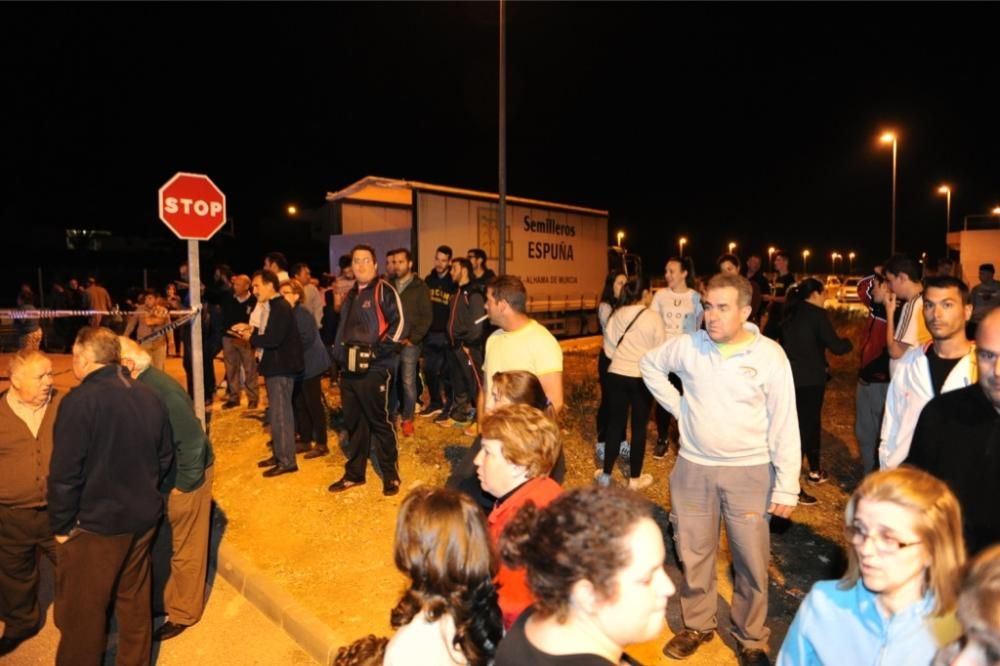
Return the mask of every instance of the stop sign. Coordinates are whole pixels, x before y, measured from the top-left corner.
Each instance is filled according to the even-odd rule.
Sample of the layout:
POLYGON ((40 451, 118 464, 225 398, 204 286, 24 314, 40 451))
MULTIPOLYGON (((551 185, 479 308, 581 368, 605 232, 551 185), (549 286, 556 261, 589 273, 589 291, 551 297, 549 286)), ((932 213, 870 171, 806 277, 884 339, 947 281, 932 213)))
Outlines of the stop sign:
POLYGON ((180 239, 191 240, 209 240, 226 222, 225 194, 205 175, 179 172, 159 189, 159 217, 180 239))

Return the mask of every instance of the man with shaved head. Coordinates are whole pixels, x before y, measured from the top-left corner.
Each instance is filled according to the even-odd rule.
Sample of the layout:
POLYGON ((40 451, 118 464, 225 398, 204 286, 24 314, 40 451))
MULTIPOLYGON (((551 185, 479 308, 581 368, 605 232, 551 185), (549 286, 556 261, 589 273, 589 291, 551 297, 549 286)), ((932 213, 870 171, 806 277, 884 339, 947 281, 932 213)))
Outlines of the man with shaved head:
POLYGON ((64 393, 54 389, 51 361, 39 351, 20 351, 11 358, 9 369, 11 387, 0 395, 0 614, 6 625, 0 641, 0 657, 10 653, 22 642, 37 633, 41 619, 38 600, 39 560, 42 553, 54 561, 55 544, 48 523, 46 492, 53 439, 53 426, 64 393))
POLYGON ((970 554, 974 554, 1000 541, 1000 514, 997 510, 1000 500, 997 482, 1000 476, 1000 356, 1000 307, 990 310, 978 325, 975 352, 979 383, 939 395, 926 404, 917 423, 906 463, 925 470, 946 482, 955 493, 961 503, 966 541, 970 554))

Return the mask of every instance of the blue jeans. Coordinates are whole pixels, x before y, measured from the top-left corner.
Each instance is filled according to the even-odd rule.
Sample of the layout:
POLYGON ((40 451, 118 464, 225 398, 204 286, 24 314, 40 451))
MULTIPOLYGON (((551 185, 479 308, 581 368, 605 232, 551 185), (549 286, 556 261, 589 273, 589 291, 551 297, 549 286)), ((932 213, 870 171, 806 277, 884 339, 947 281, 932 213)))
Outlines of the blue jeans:
POLYGON ((295 455, 295 435, 292 397, 294 385, 294 376, 274 376, 265 378, 268 400, 268 408, 273 447, 273 454, 281 468, 288 469, 297 467, 295 455))
POLYGON ((411 421, 414 417, 415 406, 417 398, 417 376, 419 369, 419 360, 421 353, 421 345, 408 345, 402 347, 399 358, 398 375, 398 380, 402 390, 402 402, 401 419, 411 421))

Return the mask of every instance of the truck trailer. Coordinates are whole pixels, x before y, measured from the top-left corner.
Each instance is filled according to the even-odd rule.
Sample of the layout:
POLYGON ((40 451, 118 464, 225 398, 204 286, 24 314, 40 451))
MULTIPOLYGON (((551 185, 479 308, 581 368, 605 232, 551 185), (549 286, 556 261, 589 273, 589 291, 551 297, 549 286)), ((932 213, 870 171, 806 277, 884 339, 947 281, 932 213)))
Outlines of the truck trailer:
MULTIPOLYGON (((528 290, 528 313, 558 336, 576 336, 600 333, 596 312, 607 271, 619 268, 631 276, 642 272, 640 258, 619 247, 608 247, 608 211, 510 196, 506 197, 506 273, 520 277, 528 290)), ((488 256, 487 266, 497 272, 499 260, 498 194, 411 181, 370 176, 326 196, 329 208, 325 215, 335 232, 329 236, 331 272, 335 271, 340 257, 361 241, 376 248, 381 265, 388 250, 404 246, 412 252, 416 272, 424 277, 432 268, 436 249, 443 244, 452 248, 456 257, 464 257, 469 249, 482 248, 488 256)))

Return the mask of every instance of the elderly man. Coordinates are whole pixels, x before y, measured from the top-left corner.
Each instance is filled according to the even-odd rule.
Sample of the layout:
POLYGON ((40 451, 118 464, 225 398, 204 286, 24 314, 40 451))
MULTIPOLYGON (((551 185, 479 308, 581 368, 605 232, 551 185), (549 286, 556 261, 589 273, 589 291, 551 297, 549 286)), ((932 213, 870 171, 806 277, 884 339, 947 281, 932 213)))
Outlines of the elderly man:
POLYGON ((158 598, 161 589, 164 609, 168 619, 154 634, 154 640, 160 641, 175 637, 200 619, 203 610, 208 554, 214 455, 210 441, 195 413, 192 401, 184 390, 172 377, 152 366, 150 355, 130 338, 121 337, 121 364, 129 370, 132 377, 153 390, 160 398, 166 408, 173 436, 174 465, 160 487, 165 496, 167 519, 159 533, 154 548, 154 598, 158 598), (170 553, 169 558, 157 557, 162 550, 170 553), (162 559, 169 559, 168 567, 158 566, 162 559))
POLYGON ((38 631, 40 620, 38 597, 38 562, 43 553, 54 561, 55 543, 50 532, 46 510, 47 477, 53 442, 53 426, 63 393, 53 389, 52 363, 38 351, 22 351, 12 357, 9 368, 11 387, 0 395, 0 616, 6 624, 0 643, 0 657, 9 653, 38 631))
POLYGON ((684 576, 680 592, 684 628, 667 643, 663 653, 674 659, 686 659, 713 637, 717 624, 716 561, 719 541, 720 517, 724 519, 733 557, 735 576, 731 612, 740 666, 767 666, 770 662, 767 653, 768 566, 770 557, 769 514, 788 518, 798 502, 801 449, 791 366, 782 348, 747 321, 751 313, 752 284, 740 275, 721 273, 709 279, 705 301, 705 330, 677 337, 646 353, 639 364, 643 379, 657 401, 679 420, 680 432, 679 458, 670 475, 671 521, 684 576), (679 377, 685 390, 682 396, 668 379, 671 372, 679 377))
POLYGON ((73 372, 82 383, 64 398, 56 418, 48 487, 49 524, 56 541, 55 624, 62 631, 56 658, 56 666, 100 664, 106 643, 107 618, 112 603, 118 626, 117 666, 149 664, 151 653, 152 629, 149 548, 164 509, 159 488, 173 461, 172 435, 166 409, 154 391, 132 379, 120 363, 119 338, 108 328, 86 327, 79 332, 73 347, 73 372))
POLYGON ((222 409, 229 409, 240 406, 241 393, 245 390, 248 400, 248 409, 257 409, 259 401, 258 370, 253 350, 247 341, 238 336, 234 328, 241 324, 248 324, 257 302, 251 295, 251 278, 243 273, 232 278, 233 292, 222 299, 221 307, 225 334, 223 341, 223 355, 226 374, 228 398, 222 409))

